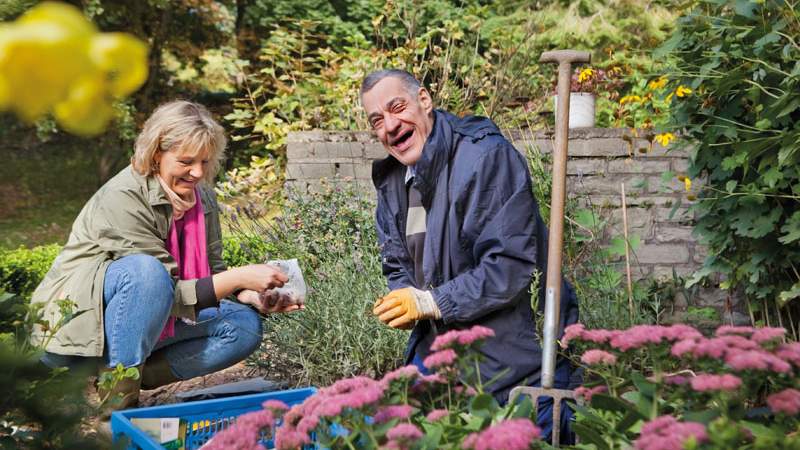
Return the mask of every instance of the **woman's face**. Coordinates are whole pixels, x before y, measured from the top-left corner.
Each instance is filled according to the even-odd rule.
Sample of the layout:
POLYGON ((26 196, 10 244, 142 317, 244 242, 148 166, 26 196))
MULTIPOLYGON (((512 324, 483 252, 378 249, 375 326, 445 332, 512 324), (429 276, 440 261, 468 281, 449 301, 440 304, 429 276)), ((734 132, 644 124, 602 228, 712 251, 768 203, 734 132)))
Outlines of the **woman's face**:
POLYGON ((196 153, 187 151, 181 148, 175 150, 161 151, 156 153, 155 160, 158 164, 158 173, 165 182, 176 194, 185 199, 190 198, 196 186, 202 179, 207 168, 209 155, 207 150, 201 151, 196 153))

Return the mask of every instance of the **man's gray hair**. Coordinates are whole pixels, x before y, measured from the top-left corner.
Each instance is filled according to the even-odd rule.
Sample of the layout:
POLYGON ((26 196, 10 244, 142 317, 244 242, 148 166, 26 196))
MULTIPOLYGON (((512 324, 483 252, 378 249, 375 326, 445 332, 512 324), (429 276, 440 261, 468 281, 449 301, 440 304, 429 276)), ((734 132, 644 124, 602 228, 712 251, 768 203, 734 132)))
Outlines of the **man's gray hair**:
POLYGON ((408 93, 415 99, 417 98, 421 84, 412 74, 406 71, 398 69, 385 69, 383 70, 376 71, 367 75, 362 82, 360 93, 362 97, 367 92, 371 90, 377 83, 386 78, 392 77, 401 80, 408 93))

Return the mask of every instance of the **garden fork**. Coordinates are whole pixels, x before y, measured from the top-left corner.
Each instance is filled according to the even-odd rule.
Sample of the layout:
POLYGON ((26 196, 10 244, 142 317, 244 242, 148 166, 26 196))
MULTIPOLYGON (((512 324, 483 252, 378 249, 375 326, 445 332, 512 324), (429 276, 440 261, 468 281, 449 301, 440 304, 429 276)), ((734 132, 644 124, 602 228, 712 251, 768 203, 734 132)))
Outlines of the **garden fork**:
POLYGON ((563 243, 564 215, 566 192, 566 170, 568 149, 570 84, 573 63, 590 63, 590 53, 571 50, 559 50, 542 53, 540 63, 558 63, 557 105, 556 113, 554 154, 553 154, 551 211, 550 216, 550 232, 548 244, 548 260, 545 297, 545 314, 543 332, 543 349, 541 379, 541 387, 516 387, 511 391, 509 401, 513 401, 520 393, 531 396, 535 406, 540 397, 553 397, 553 418, 552 444, 558 447, 560 438, 560 425, 561 399, 576 399, 574 391, 553 388, 556 359, 556 340, 558 329, 560 308, 562 251, 563 243))

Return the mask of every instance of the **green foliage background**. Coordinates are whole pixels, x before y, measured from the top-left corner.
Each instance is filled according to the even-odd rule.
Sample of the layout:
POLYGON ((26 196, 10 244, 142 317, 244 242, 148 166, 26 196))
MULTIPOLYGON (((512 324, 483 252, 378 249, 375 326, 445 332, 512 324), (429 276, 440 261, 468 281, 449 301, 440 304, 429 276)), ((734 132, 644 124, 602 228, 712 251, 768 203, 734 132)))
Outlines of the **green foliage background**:
POLYGON ((694 281, 712 274, 723 274, 723 286, 743 290, 750 300, 751 312, 760 324, 781 325, 784 314, 793 330, 798 316, 797 299, 800 295, 800 276, 797 265, 800 255, 800 118, 800 47, 797 40, 800 35, 800 14, 794 1, 728 2, 699 0, 691 12, 678 20, 676 32, 663 46, 674 58, 673 82, 691 87, 695 93, 673 107, 672 125, 684 133, 692 147, 690 175, 694 177, 706 176, 707 181, 694 208, 697 215, 696 232, 709 247, 709 256, 694 281))

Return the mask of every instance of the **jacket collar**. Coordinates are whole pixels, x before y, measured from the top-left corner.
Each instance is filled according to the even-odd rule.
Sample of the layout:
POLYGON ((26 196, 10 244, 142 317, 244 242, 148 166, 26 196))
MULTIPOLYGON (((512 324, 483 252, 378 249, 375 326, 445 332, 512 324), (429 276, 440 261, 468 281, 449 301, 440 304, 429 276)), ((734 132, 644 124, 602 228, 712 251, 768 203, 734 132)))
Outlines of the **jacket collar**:
POLYGON ((140 174, 131 166, 129 166, 134 177, 140 185, 144 188, 148 202, 152 206, 167 204, 171 206, 171 205, 167 196, 157 179, 152 175, 145 176, 140 174))

